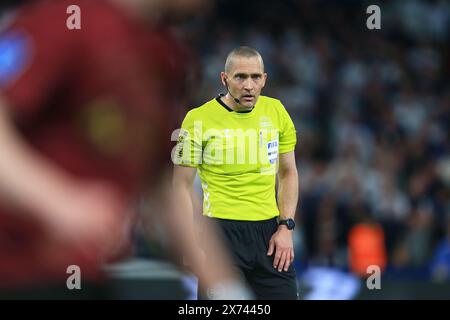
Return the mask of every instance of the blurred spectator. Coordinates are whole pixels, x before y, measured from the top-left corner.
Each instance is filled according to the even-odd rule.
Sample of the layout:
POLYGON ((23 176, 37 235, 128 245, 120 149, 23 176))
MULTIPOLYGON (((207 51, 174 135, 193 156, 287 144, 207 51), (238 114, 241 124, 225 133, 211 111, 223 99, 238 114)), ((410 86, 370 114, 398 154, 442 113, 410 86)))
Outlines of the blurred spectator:
POLYGON ((381 271, 384 271, 387 265, 387 255, 385 245, 384 233, 381 225, 375 222, 368 211, 368 208, 360 207, 355 209, 356 221, 356 224, 350 229, 348 238, 349 254, 349 266, 351 271, 357 275, 364 278, 368 277, 367 268, 373 265, 379 267, 381 271))
POLYGON ((430 265, 432 277, 435 281, 450 281, 450 217, 447 222, 445 238, 439 243, 434 252, 430 265))

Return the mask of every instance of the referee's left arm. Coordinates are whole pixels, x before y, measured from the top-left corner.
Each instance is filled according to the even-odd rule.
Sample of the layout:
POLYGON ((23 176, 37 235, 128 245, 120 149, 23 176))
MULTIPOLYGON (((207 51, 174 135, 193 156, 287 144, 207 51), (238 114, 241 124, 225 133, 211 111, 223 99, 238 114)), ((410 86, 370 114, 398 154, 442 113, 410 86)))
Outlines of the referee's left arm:
MULTIPOLYGON (((278 183, 278 203, 280 214, 280 219, 294 219, 297 205, 298 193, 298 176, 295 159, 295 154, 293 150, 289 152, 280 154, 279 160, 278 183)), ((273 235, 269 243, 269 248, 267 253, 270 257, 275 252, 273 265, 280 273, 283 269, 286 272, 294 259, 293 238, 293 231, 288 229, 286 225, 279 225, 278 229, 273 235)))
POLYGON ((289 218, 294 219, 297 206, 298 196, 298 190, 299 186, 298 179, 298 174, 296 166, 295 155, 294 151, 286 153, 280 154, 280 159, 278 175, 278 202, 280 214, 280 219, 284 220, 289 218))

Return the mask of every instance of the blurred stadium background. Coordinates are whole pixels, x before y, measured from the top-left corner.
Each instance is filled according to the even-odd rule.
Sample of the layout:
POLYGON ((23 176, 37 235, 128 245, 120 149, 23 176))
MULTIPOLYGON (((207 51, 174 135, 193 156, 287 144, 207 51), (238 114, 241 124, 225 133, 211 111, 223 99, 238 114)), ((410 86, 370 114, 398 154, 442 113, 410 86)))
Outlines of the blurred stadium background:
MULTIPOLYGON (((281 1, 218 1, 205 22, 200 20, 180 26, 180 33, 197 55, 201 84, 190 89, 195 93, 189 107, 197 106, 224 90, 218 79, 227 53, 235 47, 247 44, 262 52, 269 78, 264 94, 280 98, 295 121, 298 132, 297 157, 301 188, 297 218, 300 226, 295 236, 296 262, 303 299, 450 298, 450 61, 449 57, 450 3, 443 0, 363 1, 287 0, 281 1), (376 261, 382 270, 381 290, 367 290, 365 282, 367 261, 376 261), (376 3, 381 9, 381 30, 367 30, 366 25, 366 7, 376 3)), ((157 245, 141 242, 137 243, 139 256, 157 258, 159 253, 157 245)), ((0 12, 7 12, 6 8, 22 1, 2 1, 0 12)))

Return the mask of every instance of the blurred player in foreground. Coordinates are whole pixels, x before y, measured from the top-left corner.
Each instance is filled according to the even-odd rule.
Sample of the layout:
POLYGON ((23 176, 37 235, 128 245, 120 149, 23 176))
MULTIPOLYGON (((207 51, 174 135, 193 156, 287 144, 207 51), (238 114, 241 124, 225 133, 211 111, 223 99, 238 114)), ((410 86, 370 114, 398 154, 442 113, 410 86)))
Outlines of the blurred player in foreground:
MULTIPOLYGON (((82 0, 78 1, 53 0, 32 2, 19 8, 12 22, 0 35, 0 290, 64 285, 67 277, 66 270, 69 265, 78 265, 82 271, 83 281, 97 281, 102 278, 100 267, 105 263, 127 255, 130 247, 130 233, 136 217, 131 211, 132 203, 145 192, 162 197, 155 201, 163 202, 163 194, 170 194, 170 189, 163 190, 166 168, 170 161, 171 114, 181 92, 182 76, 186 65, 182 50, 165 26, 160 23, 165 17, 197 12, 205 2, 201 0, 82 0), (80 29, 70 30, 67 26, 67 7, 77 5, 81 11, 80 29)), ((236 293, 240 290, 239 283, 225 265, 219 249, 214 260, 204 261, 193 248, 194 236, 183 228, 183 208, 161 203, 165 211, 167 226, 181 253, 187 256, 195 272, 212 287, 217 284, 232 283, 236 293)), ((223 292, 215 298, 240 298, 242 291, 230 296, 223 292)))

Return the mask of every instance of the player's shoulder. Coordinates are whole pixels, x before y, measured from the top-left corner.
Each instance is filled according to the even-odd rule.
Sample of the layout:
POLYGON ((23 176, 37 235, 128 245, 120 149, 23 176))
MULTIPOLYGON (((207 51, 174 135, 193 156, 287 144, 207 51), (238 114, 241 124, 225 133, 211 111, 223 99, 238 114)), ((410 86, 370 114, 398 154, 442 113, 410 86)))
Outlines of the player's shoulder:
MULTIPOLYGON (((41 24, 48 21, 43 20, 48 19, 55 23, 65 22, 76 6, 81 9, 87 5, 92 6, 87 0, 78 0, 74 1, 68 0, 43 0, 37 1, 27 2, 11 10, 17 20, 30 21, 34 21, 35 19, 39 19, 41 24)), ((63 25, 65 28, 65 23, 63 25)))
POLYGON ((56 29, 64 31, 72 31, 65 27, 67 22, 78 13, 81 24, 81 31, 87 29, 91 30, 97 26, 101 26, 106 23, 107 24, 111 21, 118 21, 123 18, 124 14, 112 3, 105 1, 79 0, 43 0, 41 1, 29 2, 17 8, 14 13, 15 19, 19 24, 30 25, 35 28, 39 26, 43 27, 48 26, 50 30, 56 29), (102 24, 97 22, 102 20, 102 24))
POLYGON ((7 22, 2 27, 0 31, 3 34, 19 33, 34 39, 33 41, 39 43, 52 41, 52 45, 65 45, 75 40, 80 38, 80 35, 85 35, 90 33, 97 28, 111 27, 110 21, 118 21, 121 14, 114 6, 106 1, 78 0, 43 0, 39 1, 28 2, 11 10, 8 16, 7 22), (79 21, 81 29, 76 31, 69 29, 69 22, 79 21), (102 20, 102 24, 97 22, 102 20))
POLYGON ((67 16, 66 12, 67 8, 63 6, 63 4, 57 1, 36 1, 34 2, 28 2, 19 6, 19 5, 13 8, 8 9, 8 24, 2 26, 2 31, 8 31, 17 27, 33 27, 35 28, 48 25, 51 21, 55 21, 56 13, 61 12, 61 20, 67 16))

